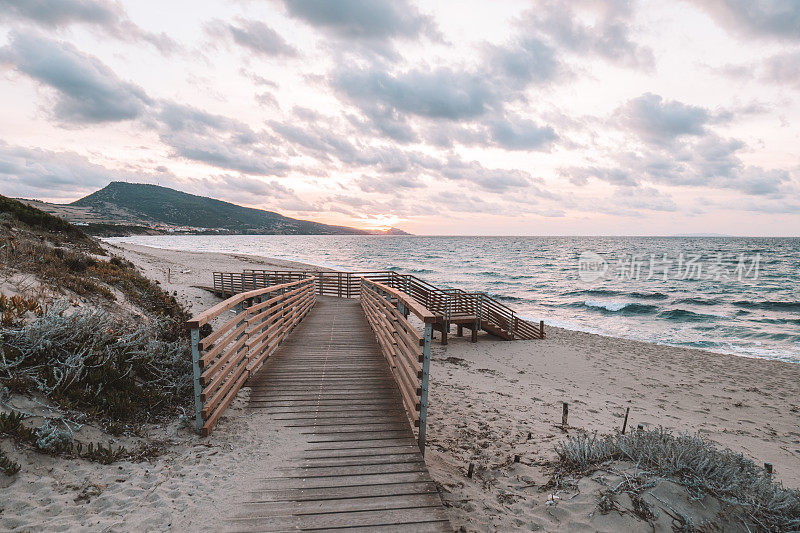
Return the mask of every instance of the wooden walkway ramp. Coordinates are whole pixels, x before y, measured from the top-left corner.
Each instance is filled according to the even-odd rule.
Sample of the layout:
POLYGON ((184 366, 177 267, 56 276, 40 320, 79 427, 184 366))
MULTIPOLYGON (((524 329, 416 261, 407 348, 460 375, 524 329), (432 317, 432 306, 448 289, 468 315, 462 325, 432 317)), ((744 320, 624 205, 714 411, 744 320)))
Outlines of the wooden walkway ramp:
POLYGON ((278 475, 261 481, 261 486, 242 495, 242 506, 228 524, 230 531, 293 531, 302 530, 388 531, 419 532, 452 530, 440 497, 429 474, 408 420, 397 385, 358 302, 352 299, 319 297, 315 307, 269 359, 247 382, 252 388, 248 409, 267 410, 277 430, 296 432, 302 442, 295 464, 287 464, 278 475))

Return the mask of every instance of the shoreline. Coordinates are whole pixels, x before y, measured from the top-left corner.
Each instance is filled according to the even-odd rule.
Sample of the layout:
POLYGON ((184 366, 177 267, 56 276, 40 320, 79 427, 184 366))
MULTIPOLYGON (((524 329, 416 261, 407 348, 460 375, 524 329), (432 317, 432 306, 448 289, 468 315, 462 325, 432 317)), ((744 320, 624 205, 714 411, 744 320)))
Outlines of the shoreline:
MULTIPOLYGON (((542 318, 547 328, 584 333, 614 339, 619 339, 679 349, 695 350, 702 353, 721 355, 729 355, 749 359, 775 361, 791 364, 800 365, 800 360, 794 361, 786 359, 792 354, 782 354, 772 357, 732 350, 715 350, 701 347, 689 346, 630 336, 602 331, 578 324, 571 324, 571 327, 566 327, 563 320, 555 319, 550 319, 560 325, 555 324, 544 317, 538 317, 522 313, 517 313, 520 318, 537 322, 542 318)), ((162 250, 179 254, 209 254, 208 257, 216 257, 220 260, 218 256, 235 258, 245 262, 278 269, 284 268, 298 270, 321 270, 325 271, 338 270, 346 273, 349 269, 334 264, 322 265, 314 263, 245 253, 200 251, 192 251, 173 248, 162 248, 154 246, 136 244, 118 241, 114 242, 109 239, 122 239, 126 237, 112 237, 99 240, 105 244, 111 246, 138 248, 154 250, 162 250)), ((253 268, 251 265, 242 268, 253 268)))
MULTIPOLYGON (((631 408, 627 427, 663 428, 679 433, 698 434, 717 445, 748 456, 759 466, 769 461, 774 467, 774 479, 794 488, 800 485, 800 365, 611 337, 550 326, 544 340, 508 342, 482 333, 474 344, 466 337, 451 336, 446 347, 434 341, 431 358, 427 463, 455 530, 462 526, 468 531, 544 530, 549 531, 640 531, 647 525, 628 513, 601 514, 597 508, 601 482, 609 468, 579 482, 573 490, 552 486, 555 445, 568 436, 614 433, 620 429, 627 408, 631 408), (569 402, 569 425, 561 427, 562 402, 569 402), (466 477, 469 463, 475 465, 473 478, 466 477)), ((22 449, 17 456, 24 470, 0 486, 4 509, 0 516, 0 529, 28 531, 60 528, 90 530, 200 530, 216 527, 240 505, 240 495, 254 489, 259 478, 281 475, 281 468, 296 454, 297 444, 291 435, 275 430, 270 414, 246 409, 250 390, 246 383, 209 438, 199 438, 187 424, 177 421, 147 430, 165 447, 162 454, 145 462, 124 461, 107 466, 78 459, 60 459, 22 449)), ((208 285, 213 271, 252 268, 318 269, 307 264, 242 254, 179 251, 136 245, 103 243, 107 250, 132 262, 196 314, 221 300, 197 285, 208 285)), ((697 517, 703 504, 687 502, 684 488, 667 500, 697 517)))

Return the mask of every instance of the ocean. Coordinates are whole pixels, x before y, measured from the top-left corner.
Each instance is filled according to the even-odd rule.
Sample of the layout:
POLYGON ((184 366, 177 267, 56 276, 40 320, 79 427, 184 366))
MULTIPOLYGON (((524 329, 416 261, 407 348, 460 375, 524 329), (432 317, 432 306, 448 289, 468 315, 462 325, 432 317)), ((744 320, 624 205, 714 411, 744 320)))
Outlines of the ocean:
POLYGON ((558 327, 677 346, 800 363, 800 238, 656 237, 439 237, 413 236, 268 236, 141 236, 107 239, 170 249, 250 254, 291 260, 345 270, 389 270, 416 275, 436 285, 488 293, 518 311, 521 316, 558 327))

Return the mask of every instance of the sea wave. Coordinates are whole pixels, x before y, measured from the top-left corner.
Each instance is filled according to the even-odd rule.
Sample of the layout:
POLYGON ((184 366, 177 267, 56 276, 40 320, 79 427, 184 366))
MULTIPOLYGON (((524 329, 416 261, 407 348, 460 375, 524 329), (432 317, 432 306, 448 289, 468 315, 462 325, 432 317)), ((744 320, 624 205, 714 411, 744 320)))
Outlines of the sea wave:
POLYGON ((800 311, 800 302, 784 301, 755 301, 742 300, 733 302, 734 306, 750 309, 781 311, 800 311))
POLYGON ((658 307, 651 305, 632 302, 600 301, 596 300, 586 300, 581 303, 584 306, 614 313, 619 312, 626 314, 648 314, 656 312, 658 307))
POLYGON ((658 314, 659 318, 677 321, 699 321, 718 320, 721 316, 710 314, 698 313, 683 309, 669 309, 658 314))
POLYGON ((676 303, 685 303, 695 305, 708 306, 712 306, 721 304, 722 300, 715 298, 706 298, 692 297, 681 299, 676 301, 676 303))
POLYGON ((583 290, 577 290, 567 291, 561 294, 568 296, 577 296, 581 295, 594 296, 614 296, 629 297, 641 299, 651 299, 658 300, 669 299, 668 295, 661 292, 649 292, 635 291, 629 292, 610 289, 587 289, 583 290))

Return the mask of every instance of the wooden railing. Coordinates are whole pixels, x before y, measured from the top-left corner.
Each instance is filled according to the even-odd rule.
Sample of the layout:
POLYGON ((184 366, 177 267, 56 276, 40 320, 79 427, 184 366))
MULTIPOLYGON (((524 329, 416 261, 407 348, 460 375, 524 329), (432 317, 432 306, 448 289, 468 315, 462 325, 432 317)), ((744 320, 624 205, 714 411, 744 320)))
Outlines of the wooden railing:
POLYGON ((389 365, 400 392, 407 413, 412 425, 418 428, 418 443, 423 455, 425 448, 432 324, 436 319, 435 315, 423 307, 407 294, 384 284, 361 278, 360 294, 362 307, 380 348, 389 365), (424 331, 421 335, 409 322, 406 317, 410 313, 418 317, 424 323, 424 331))
POLYGON ((435 329, 441 332, 443 344, 447 342, 447 332, 452 324, 472 329, 474 341, 476 332, 481 329, 510 340, 544 339, 544 322, 535 323, 519 317, 514 310, 485 293, 463 291, 459 289, 441 289, 416 276, 389 271, 362 271, 350 272, 328 271, 283 271, 247 270, 240 273, 214 273, 214 291, 224 296, 273 284, 294 280, 313 275, 318 279, 317 294, 321 295, 354 298, 360 297, 361 279, 367 279, 404 292, 418 303, 436 315, 435 329))
POLYGON ((188 321, 191 333, 194 378, 195 420, 197 429, 204 436, 209 434, 246 380, 268 357, 306 315, 316 302, 315 277, 311 276, 285 283, 272 285, 236 294, 188 321), (210 332, 201 335, 201 327, 212 322, 223 321, 210 332), (230 311, 236 314, 230 318, 225 318, 230 311))

